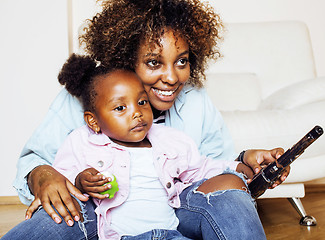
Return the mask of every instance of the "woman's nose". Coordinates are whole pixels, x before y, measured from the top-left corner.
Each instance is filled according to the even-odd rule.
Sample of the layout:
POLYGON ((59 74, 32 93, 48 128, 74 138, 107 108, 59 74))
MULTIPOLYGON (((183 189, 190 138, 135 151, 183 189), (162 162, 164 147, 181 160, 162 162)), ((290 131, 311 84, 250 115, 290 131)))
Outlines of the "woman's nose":
POLYGON ((173 66, 171 67, 167 67, 163 73, 162 80, 162 81, 167 83, 171 85, 175 85, 173 84, 177 83, 178 79, 177 73, 173 66))

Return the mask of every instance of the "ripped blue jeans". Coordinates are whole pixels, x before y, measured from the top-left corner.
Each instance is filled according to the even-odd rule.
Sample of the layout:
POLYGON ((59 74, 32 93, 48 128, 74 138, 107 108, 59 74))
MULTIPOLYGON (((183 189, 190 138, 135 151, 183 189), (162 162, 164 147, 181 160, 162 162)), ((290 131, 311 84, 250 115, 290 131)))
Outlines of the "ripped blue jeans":
MULTIPOLYGON (((177 240, 180 239, 226 239, 261 240, 266 239, 263 228, 255 207, 255 203, 249 194, 245 191, 236 189, 219 191, 207 194, 197 191, 197 188, 206 180, 202 180, 195 183, 183 191, 180 196, 181 202, 181 207, 176 210, 176 214, 179 219, 179 224, 178 231, 157 229, 137 236, 123 236, 122 239, 138 240, 151 239, 177 240)), ((45 239, 62 239, 91 240, 98 239, 97 232, 97 223, 94 203, 90 200, 84 204, 78 201, 83 210, 84 223, 76 223, 71 227, 67 226, 65 222, 58 224, 53 221, 43 208, 41 208, 33 214, 32 218, 21 223, 12 229, 1 239, 5 240, 26 239, 32 240, 45 239)), ((225 175, 232 172, 224 172, 225 175)), ((232 173, 241 177, 238 173, 232 173)))
POLYGON ((197 191, 198 187, 207 179, 204 179, 195 183, 183 191, 180 196, 181 202, 181 207, 176 210, 176 214, 179 219, 178 231, 182 233, 182 235, 191 239, 208 239, 231 240, 235 239, 248 240, 261 240, 266 239, 265 233, 257 212, 254 201, 249 194, 244 190, 235 189, 218 191, 207 194, 197 191))
POLYGON ((20 239, 37 240, 41 239, 52 240, 64 239, 85 240, 93 240, 98 239, 97 232, 97 217, 94 211, 95 205, 90 199, 87 203, 82 203, 77 199, 82 209, 82 214, 85 221, 74 222, 74 226, 70 227, 63 221, 59 224, 55 223, 41 206, 33 215, 31 219, 24 221, 17 225, 1 238, 1 240, 16 240, 20 239))

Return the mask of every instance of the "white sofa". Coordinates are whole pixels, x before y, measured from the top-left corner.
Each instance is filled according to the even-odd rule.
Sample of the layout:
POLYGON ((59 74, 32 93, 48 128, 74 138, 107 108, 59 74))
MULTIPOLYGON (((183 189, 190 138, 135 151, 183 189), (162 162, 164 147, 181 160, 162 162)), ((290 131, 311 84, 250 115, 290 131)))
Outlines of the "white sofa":
MULTIPOLYGON (((316 125, 325 126, 325 77, 317 77, 311 43, 308 30, 305 24, 301 22, 284 21, 282 22, 241 23, 228 23, 224 41, 221 47, 223 59, 211 64, 208 70, 206 88, 216 107, 220 110, 231 133, 238 153, 244 149, 257 148, 270 149, 276 147, 283 147, 286 151, 316 125)), ((259 198, 288 198, 302 218, 300 223, 304 225, 316 225, 315 219, 306 215, 300 200, 304 195, 304 182, 325 177, 325 137, 321 136, 318 140, 309 147, 291 166, 291 172, 286 182, 272 190, 268 190, 259 198)))

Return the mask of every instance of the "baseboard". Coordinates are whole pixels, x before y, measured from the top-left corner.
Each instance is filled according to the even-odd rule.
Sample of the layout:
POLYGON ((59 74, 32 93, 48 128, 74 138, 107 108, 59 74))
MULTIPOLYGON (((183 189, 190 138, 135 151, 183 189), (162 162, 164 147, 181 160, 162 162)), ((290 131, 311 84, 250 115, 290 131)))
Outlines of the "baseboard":
POLYGON ((21 201, 20 201, 18 196, 0 196, 0 205, 13 205, 22 204, 21 201))

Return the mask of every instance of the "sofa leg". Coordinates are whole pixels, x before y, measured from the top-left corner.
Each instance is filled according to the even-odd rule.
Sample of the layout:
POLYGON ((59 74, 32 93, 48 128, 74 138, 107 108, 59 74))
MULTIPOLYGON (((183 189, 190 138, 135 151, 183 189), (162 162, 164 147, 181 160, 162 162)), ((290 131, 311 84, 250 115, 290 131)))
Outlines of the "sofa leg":
POLYGON ((301 217, 300 222, 298 222, 302 225, 307 226, 315 226, 317 223, 316 219, 312 216, 309 216, 307 215, 305 210, 300 199, 301 198, 288 198, 289 201, 299 214, 301 217))

